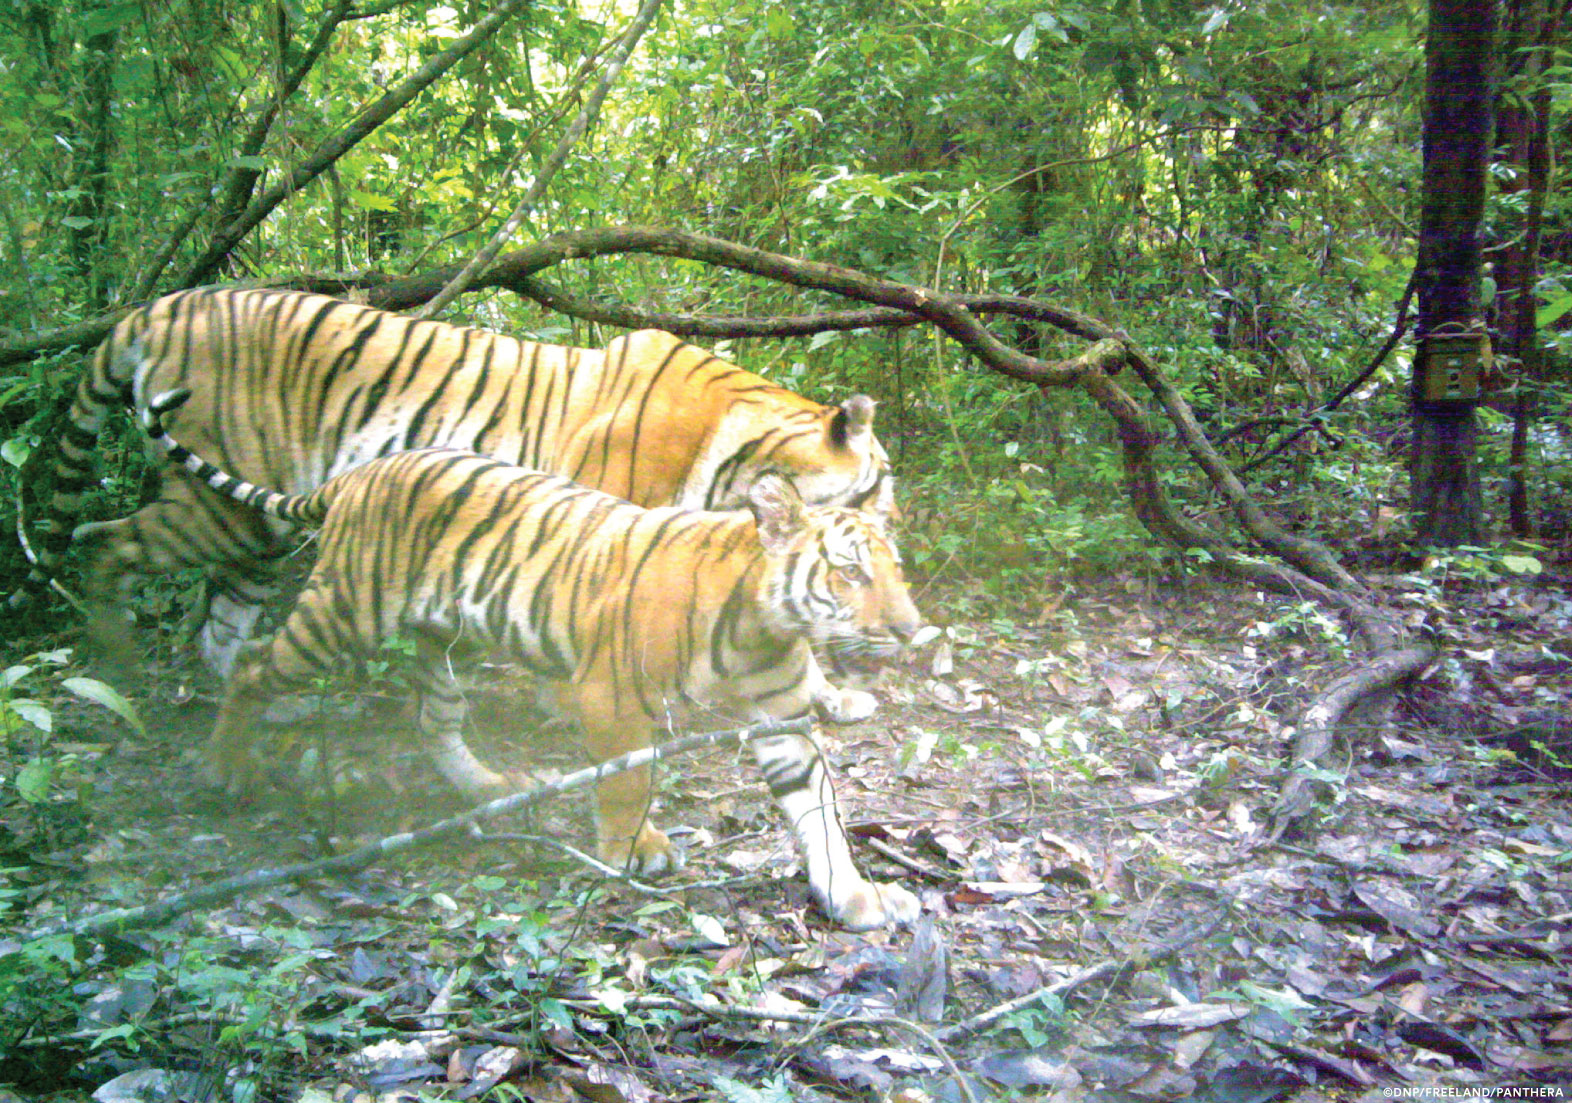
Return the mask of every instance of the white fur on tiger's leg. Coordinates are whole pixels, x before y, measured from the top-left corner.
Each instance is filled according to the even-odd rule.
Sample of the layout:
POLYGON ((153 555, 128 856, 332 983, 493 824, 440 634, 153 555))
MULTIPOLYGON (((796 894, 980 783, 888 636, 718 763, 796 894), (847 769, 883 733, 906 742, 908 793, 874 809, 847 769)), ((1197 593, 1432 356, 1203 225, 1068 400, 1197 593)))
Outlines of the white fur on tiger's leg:
POLYGON ((855 723, 872 716, 879 706, 878 698, 870 693, 827 685, 825 689, 814 697, 814 701, 826 719, 839 724, 855 723))
POLYGON ((449 669, 441 648, 422 637, 417 637, 417 676, 420 695, 418 729, 435 768, 455 789, 479 797, 497 797, 522 786, 511 783, 509 778, 489 768, 474 755, 463 738, 463 727, 468 714, 468 707, 461 687, 449 669))
POLYGON ((210 671, 223 678, 229 677, 233 671, 237 656, 250 638, 263 612, 262 601, 244 602, 219 588, 209 599, 207 613, 198 635, 200 650, 203 661, 210 671))
POLYGON ((846 930, 859 931, 910 923, 920 912, 920 902, 912 893, 895 883, 877 884, 864 879, 853 863, 835 797, 821 753, 815 740, 795 733, 757 737, 748 742, 772 794, 791 825, 806 864, 810 888, 827 916, 846 930))
POLYGON ((814 706, 824 719, 840 724, 855 723, 872 716, 879 706, 878 698, 870 693, 852 689, 844 689, 831 684, 824 674, 815 656, 809 655, 809 667, 805 674, 806 683, 814 706))
POLYGON ((475 797, 493 798, 526 786, 527 782, 514 785, 508 777, 489 768, 477 758, 467 745, 462 733, 463 722, 467 709, 461 697, 456 694, 450 696, 427 691, 422 694, 418 724, 428 754, 437 770, 455 789, 475 797))

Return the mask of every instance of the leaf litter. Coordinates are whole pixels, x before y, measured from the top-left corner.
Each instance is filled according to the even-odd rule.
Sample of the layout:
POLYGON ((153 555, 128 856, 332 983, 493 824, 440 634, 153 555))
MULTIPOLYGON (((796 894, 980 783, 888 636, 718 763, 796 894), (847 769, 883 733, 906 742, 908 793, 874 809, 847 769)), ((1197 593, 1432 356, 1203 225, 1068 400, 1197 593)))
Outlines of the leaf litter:
MULTIPOLYGON (((581 801, 558 802, 525 821, 346 879, 280 888, 81 949, 71 965, 74 1006, 3 1033, 0 1078, 39 1091, 47 1068, 81 1093, 158 1082, 200 1099, 250 1080, 278 1099, 774 1100, 1366 1100, 1522 1086, 1564 1093, 1572 1083, 1572 815, 1568 802, 1572 602, 1566 578, 1552 574, 1415 601, 1412 615, 1447 636, 1445 659, 1346 738, 1337 795, 1300 834, 1267 843, 1264 828, 1298 712, 1339 667, 1283 613, 1206 581, 1160 595, 1116 590, 1071 595, 1041 624, 972 626, 930 643, 889 679, 873 720, 826 733, 839 791, 864 870, 919 891, 926 910, 914 930, 851 935, 828 928, 811 906, 796 856, 749 766, 716 752, 665 768, 660 816, 688 849, 689 869, 651 894, 586 875, 553 844, 593 835, 581 801)), ((193 782, 188 756, 212 719, 212 692, 173 658, 135 701, 146 734, 113 729, 114 717, 67 693, 53 703, 57 738, 74 746, 83 785, 55 811, 10 809, 3 825, 10 912, 1 951, 17 960, 19 935, 64 915, 128 903, 420 825, 457 808, 409 747, 387 735, 413 720, 397 686, 338 693, 280 742, 281 790, 244 805, 216 800, 193 782)), ((519 734, 528 690, 502 675, 474 690, 479 744, 547 774, 579 765, 560 736, 519 734)))

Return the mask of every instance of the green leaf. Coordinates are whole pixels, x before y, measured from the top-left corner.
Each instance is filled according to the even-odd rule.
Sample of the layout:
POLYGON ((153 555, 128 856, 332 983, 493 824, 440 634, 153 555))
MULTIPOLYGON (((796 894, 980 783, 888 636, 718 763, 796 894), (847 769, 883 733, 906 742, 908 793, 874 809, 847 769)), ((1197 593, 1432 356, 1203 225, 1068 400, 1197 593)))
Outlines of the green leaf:
POLYGON ((48 707, 33 699, 15 699, 5 703, 11 713, 45 733, 53 733, 53 713, 48 707))
POLYGON ((548 997, 540 1000, 538 1007, 540 1014, 549 1022, 563 1030, 571 1032, 575 1029, 572 1017, 563 1003, 557 999, 548 997))
POLYGON ((17 773, 15 784, 18 794, 29 804, 39 804, 47 799, 53 776, 54 764, 53 759, 41 758, 34 758, 24 765, 17 773))
POLYGON ((15 467, 20 468, 24 465, 31 451, 31 443, 22 437, 18 436, 7 439, 0 447, 0 458, 15 467))
POLYGON ((1539 308, 1536 312, 1535 319, 1536 328, 1545 328, 1572 309, 1572 292, 1569 292, 1539 308))
POLYGON ((1034 50, 1037 37, 1037 27, 1034 22, 1030 22, 1017 34, 1012 47, 1012 51, 1017 60, 1024 61, 1034 50))
POLYGON ((1038 12, 1033 17, 1033 22, 1036 27, 1048 33, 1061 42, 1068 43, 1068 36, 1053 13, 1045 12, 1038 12))
POLYGON ((116 1026, 106 1029, 95 1037, 90 1044, 90 1049, 97 1049, 110 1042, 131 1037, 135 1032, 137 1028, 136 1024, 128 1023, 123 1023, 116 1026))
POLYGON ((237 155, 225 160, 225 167, 234 168, 242 168, 257 171, 261 171, 267 169, 267 161, 265 157, 254 155, 237 155))
POLYGON ((771 6, 767 9, 766 20, 766 31, 769 38, 779 41, 792 38, 796 32, 796 26, 794 21, 788 13, 780 6, 771 6))
POLYGON ((396 211, 397 207, 393 201, 381 195, 357 189, 351 189, 349 193, 350 197, 355 204, 366 209, 389 212, 396 211))
POLYGON ((83 37, 89 37, 114 31, 136 19, 141 5, 133 0, 126 2, 113 4, 95 11, 91 11, 84 14, 79 25, 80 32, 83 37))
POLYGON ((89 218, 78 216, 66 216, 61 219, 61 223, 68 228, 73 229, 83 229, 93 225, 93 220, 89 218))
POLYGON ((591 995, 609 1012, 614 1015, 619 1015, 625 1010, 630 995, 614 986, 607 986, 592 991, 591 995))
POLYGON ((1537 557, 1511 554, 1500 557, 1503 568, 1516 574, 1540 574, 1543 570, 1543 565, 1537 557))
POLYGON ((121 717, 140 735, 145 735, 146 731, 135 709, 127 699, 109 685, 93 678, 75 676, 62 679, 61 686, 82 699, 101 705, 121 717))

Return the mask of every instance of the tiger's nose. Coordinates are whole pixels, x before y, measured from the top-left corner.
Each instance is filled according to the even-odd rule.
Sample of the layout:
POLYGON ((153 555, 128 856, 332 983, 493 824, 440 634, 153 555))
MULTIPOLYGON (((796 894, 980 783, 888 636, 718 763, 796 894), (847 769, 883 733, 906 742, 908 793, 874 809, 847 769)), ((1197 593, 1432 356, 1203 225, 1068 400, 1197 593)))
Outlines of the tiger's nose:
POLYGON ((914 637, 924 628, 924 622, 913 607, 909 615, 893 618, 887 625, 888 630, 895 636, 902 645, 909 645, 914 637))

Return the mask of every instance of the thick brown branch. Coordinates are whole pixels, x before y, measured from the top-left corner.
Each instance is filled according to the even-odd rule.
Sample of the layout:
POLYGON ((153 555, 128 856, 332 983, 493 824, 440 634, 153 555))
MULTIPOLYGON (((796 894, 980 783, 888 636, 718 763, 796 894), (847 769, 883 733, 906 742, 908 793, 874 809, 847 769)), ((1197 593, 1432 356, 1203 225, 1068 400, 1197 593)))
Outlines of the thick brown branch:
POLYGON ((1315 776, 1316 765, 1333 749, 1336 727, 1355 706, 1369 697, 1387 692, 1423 671, 1438 656, 1435 648, 1426 644, 1388 651, 1365 662, 1333 683, 1306 710, 1302 717, 1292 753, 1292 765, 1273 812, 1270 839, 1275 841, 1290 826, 1311 811, 1318 800, 1331 794, 1332 786, 1315 776))
POLYGON ((1133 349, 1128 362, 1162 406, 1178 430, 1180 440, 1195 462, 1204 471, 1250 535, 1266 549, 1290 563, 1325 586, 1354 593, 1363 592, 1365 588, 1320 543, 1287 532, 1266 516, 1202 430, 1188 403, 1145 355, 1133 349))
MULTIPOLYGON (((678 256, 852 299, 909 313, 939 326, 995 371, 1013 378, 1044 385, 1064 386, 1075 383, 1078 369, 1045 361, 1008 347, 985 328, 963 298, 873 277, 837 266, 801 260, 690 232, 648 227, 620 227, 557 234, 505 255, 475 282, 474 286, 516 289, 539 272, 567 260, 632 253, 678 256)), ((371 291, 371 303, 389 309, 405 309, 429 300, 457 271, 454 266, 407 279, 392 281, 371 291)), ((988 300, 999 311, 1024 314, 1024 301, 1002 296, 988 300)), ((1114 335, 1103 327, 1086 326, 1082 335, 1095 339, 1114 335)), ((1054 312, 1067 319, 1076 317, 1065 312, 1054 312)))
POLYGON ((1154 458, 1158 435, 1150 428, 1150 417, 1137 401, 1103 373, 1085 373, 1080 380, 1095 402, 1115 421, 1123 455, 1127 491, 1138 519, 1157 537, 1182 549, 1198 549, 1207 561, 1230 574, 1275 593, 1318 601, 1345 613, 1370 651, 1379 651, 1391 645, 1395 633, 1387 619, 1360 598, 1281 564, 1244 554, 1221 535, 1184 515, 1163 489, 1154 458))

